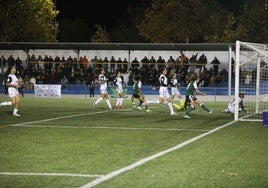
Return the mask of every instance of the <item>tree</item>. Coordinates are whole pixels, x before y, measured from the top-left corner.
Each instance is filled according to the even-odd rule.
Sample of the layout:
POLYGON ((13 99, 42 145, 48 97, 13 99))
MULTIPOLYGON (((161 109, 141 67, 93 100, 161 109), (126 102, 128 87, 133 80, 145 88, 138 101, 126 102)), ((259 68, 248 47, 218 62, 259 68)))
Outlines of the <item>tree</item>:
POLYGON ((84 20, 78 18, 73 21, 69 19, 63 19, 59 21, 59 29, 58 40, 61 42, 89 42, 93 31, 92 29, 88 27, 84 20))
POLYGON ((147 42, 139 33, 139 31, 136 26, 140 21, 144 19, 144 12, 148 3, 148 0, 144 0, 140 3, 132 6, 128 6, 128 17, 124 20, 119 20, 117 24, 112 28, 111 29, 109 33, 110 42, 125 42, 134 43, 147 42))
POLYGON ((206 14, 203 15, 208 16, 205 23, 204 22, 203 33, 203 41, 206 42, 218 43, 229 42, 234 42, 234 31, 235 25, 237 21, 233 14, 227 11, 219 4, 215 1, 211 1, 209 4, 204 1, 201 3, 205 6, 204 7, 206 14))
POLYGON ((100 25, 96 24, 95 27, 95 32, 96 30, 95 34, 93 34, 91 38, 91 42, 96 43, 105 43, 109 42, 108 39, 109 41, 109 36, 107 32, 106 33, 106 29, 101 27, 100 25))
POLYGON ((230 35, 235 20, 231 13, 224 10, 217 2, 213 1, 209 3, 204 0, 153 0, 150 9, 148 8, 145 12, 145 17, 143 21, 137 25, 137 27, 142 35, 148 40, 152 42, 214 42, 221 42, 226 40, 226 36, 230 35))
POLYGON ((125 42, 131 43, 140 42, 144 42, 144 41, 139 34, 139 32, 135 26, 135 25, 130 24, 126 23, 122 23, 117 25, 110 30, 109 35, 110 42, 118 42, 127 43, 125 42))
POLYGON ((260 43, 268 43, 268 18, 267 1, 265 0, 246 0, 242 6, 241 5, 240 13, 241 11, 238 21, 238 25, 236 31, 236 36, 238 40, 260 43))
POLYGON ((0 7, 0 40, 4 42, 9 41, 32 42, 52 42, 56 41, 57 30, 58 26, 56 21, 56 17, 58 13, 52 0, 1 0, 0 7))

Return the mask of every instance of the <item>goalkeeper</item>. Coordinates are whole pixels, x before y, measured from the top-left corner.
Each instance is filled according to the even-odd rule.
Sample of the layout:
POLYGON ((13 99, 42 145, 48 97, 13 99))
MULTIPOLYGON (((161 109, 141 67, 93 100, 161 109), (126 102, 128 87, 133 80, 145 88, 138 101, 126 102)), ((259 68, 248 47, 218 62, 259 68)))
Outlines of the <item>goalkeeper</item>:
MULTIPOLYGON (((239 102, 239 110, 244 112, 245 114, 246 112, 245 107, 243 102, 244 98, 244 93, 239 93, 238 104, 239 102)), ((223 110, 226 112, 235 113, 235 99, 233 99, 228 105, 227 109, 223 110)))

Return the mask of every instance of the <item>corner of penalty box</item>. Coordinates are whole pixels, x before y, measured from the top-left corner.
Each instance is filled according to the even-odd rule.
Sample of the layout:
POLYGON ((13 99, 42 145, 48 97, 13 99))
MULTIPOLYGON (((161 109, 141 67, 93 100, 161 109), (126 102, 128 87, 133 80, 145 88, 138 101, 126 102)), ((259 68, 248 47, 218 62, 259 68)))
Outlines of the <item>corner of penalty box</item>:
POLYGON ((263 125, 264 127, 268 127, 268 111, 264 111, 266 112, 263 112, 263 125))

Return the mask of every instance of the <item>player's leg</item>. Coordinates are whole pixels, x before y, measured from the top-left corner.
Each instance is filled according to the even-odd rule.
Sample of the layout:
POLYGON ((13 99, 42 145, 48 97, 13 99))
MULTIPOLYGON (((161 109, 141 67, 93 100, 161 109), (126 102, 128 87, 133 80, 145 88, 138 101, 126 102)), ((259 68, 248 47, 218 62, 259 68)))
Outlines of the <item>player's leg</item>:
POLYGON ((0 107, 3 106, 11 106, 12 104, 12 102, 10 101, 4 101, 6 102, 2 102, 0 103, 0 107))
POLYGON ((12 102, 15 106, 13 111, 13 115, 16 116, 21 116, 17 113, 20 105, 20 98, 19 94, 17 94, 12 98, 12 102))

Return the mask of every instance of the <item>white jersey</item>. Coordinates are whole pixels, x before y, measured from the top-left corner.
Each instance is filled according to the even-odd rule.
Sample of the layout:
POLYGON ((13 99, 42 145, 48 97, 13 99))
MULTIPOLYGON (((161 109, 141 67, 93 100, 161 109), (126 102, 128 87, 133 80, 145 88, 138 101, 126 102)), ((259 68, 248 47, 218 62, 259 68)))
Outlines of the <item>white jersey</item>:
POLYGON ((168 85, 168 80, 166 76, 162 74, 161 74, 159 78, 160 87, 159 90, 159 94, 161 98, 165 98, 166 99, 170 97, 170 95, 167 87, 168 85))
POLYGON ((117 93, 122 93, 123 91, 123 81, 121 77, 116 77, 114 80, 114 84, 116 85, 116 89, 117 93))
POLYGON ((101 74, 99 74, 98 80, 100 84, 100 90, 101 94, 106 94, 107 92, 107 77, 106 79, 105 75, 101 74))
MULTIPOLYGON (((18 79, 15 74, 9 74, 7 78, 7 82, 13 85, 18 85, 18 79)), ((8 87, 8 93, 10 97, 11 98, 12 98, 18 94, 19 94, 18 89, 14 87, 8 87)))
POLYGON ((176 95, 178 96, 182 95, 181 94, 178 88, 178 80, 176 79, 171 79, 171 95, 176 96, 176 95))
POLYGON ((166 76, 162 74, 161 74, 159 78, 160 87, 167 87, 168 85, 168 80, 166 76))
MULTIPOLYGON (((232 99, 234 100, 230 102, 228 106, 228 111, 232 113, 235 113, 235 99, 232 99)), ((242 101, 242 98, 239 97, 238 100, 239 105, 242 101)))

